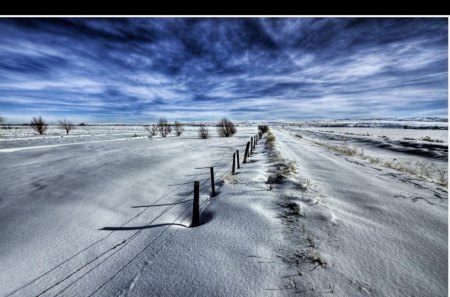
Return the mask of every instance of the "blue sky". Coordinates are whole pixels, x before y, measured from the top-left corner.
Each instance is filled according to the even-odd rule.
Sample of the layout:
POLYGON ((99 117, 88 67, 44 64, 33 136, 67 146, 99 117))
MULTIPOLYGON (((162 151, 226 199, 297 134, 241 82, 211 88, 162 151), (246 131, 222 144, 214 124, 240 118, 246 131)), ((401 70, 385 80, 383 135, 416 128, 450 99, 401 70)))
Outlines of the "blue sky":
POLYGON ((448 18, 180 18, 28 18, 16 19, 0 18, 0 115, 10 121, 29 121, 31 116, 41 115, 51 121, 66 118, 76 121, 144 123, 165 116, 172 120, 215 120, 226 115, 235 120, 353 118, 433 116, 447 116, 448 102, 448 18))

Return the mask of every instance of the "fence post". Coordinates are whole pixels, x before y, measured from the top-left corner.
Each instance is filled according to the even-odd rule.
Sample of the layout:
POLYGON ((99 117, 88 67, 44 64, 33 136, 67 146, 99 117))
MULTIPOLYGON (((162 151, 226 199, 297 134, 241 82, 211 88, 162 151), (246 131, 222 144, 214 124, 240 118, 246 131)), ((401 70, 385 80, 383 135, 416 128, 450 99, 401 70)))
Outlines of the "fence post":
MULTIPOLYGON (((254 141, 252 136, 251 139, 251 151, 253 151, 254 141)), ((250 151, 250 153, 251 153, 251 152, 250 151)))
POLYGON ((211 193, 211 197, 215 197, 216 195, 215 189, 214 174, 214 168, 212 167, 210 167, 210 174, 211 184, 211 188, 212 192, 211 193))
POLYGON ((199 188, 199 181, 195 181, 194 184, 194 194, 193 207, 191 227, 195 227, 199 225, 200 223, 200 207, 199 199, 200 201, 199 188))
POLYGON ((235 169, 236 165, 235 158, 236 160, 235 156, 236 158, 236 153, 234 153, 233 156, 232 172, 232 174, 235 174, 235 169))
POLYGON ((239 150, 236 150, 236 154, 237 164, 237 168, 240 169, 239 153, 239 150))
POLYGON ((249 150, 250 142, 247 142, 246 149, 245 151, 243 163, 245 164, 247 161, 248 153, 249 155, 249 150))

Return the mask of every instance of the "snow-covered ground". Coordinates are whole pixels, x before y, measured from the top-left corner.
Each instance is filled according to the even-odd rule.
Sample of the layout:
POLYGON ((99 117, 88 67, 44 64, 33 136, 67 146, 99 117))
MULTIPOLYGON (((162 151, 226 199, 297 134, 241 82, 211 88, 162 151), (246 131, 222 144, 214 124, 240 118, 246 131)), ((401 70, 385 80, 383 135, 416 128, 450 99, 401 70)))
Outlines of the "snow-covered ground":
MULTIPOLYGON (((314 270, 296 278, 297 284, 309 283, 311 287, 318 287, 318 284, 330 284, 336 296, 447 296, 448 266, 448 228, 448 195, 446 189, 434 183, 424 182, 402 173, 330 151, 323 147, 284 129, 278 129, 276 132, 278 148, 285 158, 295 161, 298 166, 297 180, 306 181, 311 185, 301 193, 295 188, 295 183, 287 184, 281 189, 280 194, 290 201, 295 201, 301 205, 302 215, 298 224, 312 236, 321 256, 327 264, 326 269, 314 270)), ((312 290, 310 296, 316 296, 312 290)))
MULTIPOLYGON (((143 244, 155 238, 164 227, 159 225, 171 222, 189 208, 194 179, 202 180, 209 177, 209 169, 194 169, 206 166, 215 166, 217 183, 222 182, 224 173, 230 173, 232 155, 235 149, 240 149, 242 154, 247 140, 257 129, 251 128, 231 138, 221 138, 214 136, 207 141, 186 133, 179 137, 157 138, 119 138, 113 141, 93 141, 68 144, 49 145, 41 139, 42 146, 8 148, 0 150, 1 158, 0 211, 2 247, 0 254, 2 268, 0 273, 1 293, 6 294, 22 287, 14 296, 32 296, 42 292, 46 295, 53 296, 89 270, 96 269, 80 281, 99 283, 110 267, 100 262, 111 256, 115 258, 108 261, 118 266, 118 259, 128 259, 143 244), (122 248, 119 255, 112 256, 118 245, 122 248), (125 246, 121 243, 131 236, 133 240, 125 246), (37 277, 41 277, 24 287, 37 277)), ((78 283, 71 287, 82 296, 88 294, 78 283)), ((209 194, 207 182, 203 187, 203 193, 209 194)), ((67 289, 68 296, 75 294, 67 289)))
MULTIPOLYGON (((446 188, 434 182, 353 157, 345 156, 315 143, 315 139, 337 143, 343 140, 318 131, 280 125, 272 129, 276 137, 275 146, 280 158, 274 158, 274 151, 261 140, 246 165, 242 163, 246 141, 256 133, 256 126, 238 127, 238 133, 230 138, 199 139, 196 133, 197 127, 188 127, 181 137, 147 138, 142 127, 126 127, 122 130, 87 127, 70 137, 61 137, 61 131, 44 137, 23 133, 3 135, 0 139, 0 238, 0 296, 287 296, 293 294, 312 296, 447 296, 448 231, 447 227, 448 201, 446 188), (189 229, 193 180, 201 180, 202 226, 189 229), (267 184, 268 176, 280 168, 281 156, 296 163, 297 171, 282 181, 267 184), (218 196, 210 199, 209 168, 215 166, 218 196), (241 168, 231 176, 231 158, 236 149, 240 150, 241 168)), ((393 150, 388 147, 378 146, 367 152, 390 157, 426 159, 446 167, 447 157, 443 148, 436 153, 410 154, 410 150, 393 150)), ((370 147, 370 143, 348 138, 350 144, 370 147)), ((430 152, 436 147, 426 147, 430 152)))

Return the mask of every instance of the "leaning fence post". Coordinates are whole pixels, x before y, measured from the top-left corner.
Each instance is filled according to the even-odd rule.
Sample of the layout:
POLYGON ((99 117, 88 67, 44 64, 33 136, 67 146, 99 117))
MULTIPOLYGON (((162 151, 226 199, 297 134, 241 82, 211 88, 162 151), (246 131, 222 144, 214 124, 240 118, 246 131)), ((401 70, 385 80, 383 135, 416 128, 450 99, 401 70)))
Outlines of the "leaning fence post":
POLYGON ((214 168, 212 167, 210 167, 211 187, 212 192, 211 193, 211 197, 215 197, 216 195, 215 189, 214 174, 214 168))
POLYGON ((238 170, 240 167, 239 154, 239 150, 236 150, 236 153, 237 165, 238 170))
POLYGON ((236 158, 236 153, 233 154, 233 155, 232 174, 235 174, 235 169, 236 165, 235 158, 236 160, 235 156, 236 158))
POLYGON ((194 194, 193 207, 192 218, 191 227, 195 227, 199 225, 200 223, 200 213, 199 204, 200 206, 199 199, 199 181, 195 181, 194 184, 194 194))
POLYGON ((248 153, 249 155, 249 150, 250 142, 247 142, 246 149, 245 151, 243 163, 245 164, 247 161, 248 153))

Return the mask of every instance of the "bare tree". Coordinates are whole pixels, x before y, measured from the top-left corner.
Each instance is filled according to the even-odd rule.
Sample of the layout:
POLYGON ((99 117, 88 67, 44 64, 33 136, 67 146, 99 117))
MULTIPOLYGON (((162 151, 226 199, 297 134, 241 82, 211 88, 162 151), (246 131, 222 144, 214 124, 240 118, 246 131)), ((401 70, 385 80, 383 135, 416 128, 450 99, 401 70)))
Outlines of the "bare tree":
POLYGON ((174 125, 174 129, 176 133, 177 136, 179 136, 183 133, 185 129, 183 124, 181 122, 175 121, 174 125))
POLYGON ((165 137, 171 133, 172 129, 171 125, 169 123, 165 117, 163 117, 159 119, 158 124, 158 129, 162 137, 165 137))
POLYGON ((209 136, 209 129, 205 126, 204 125, 202 126, 198 129, 198 134, 200 138, 207 139, 209 136))
POLYGON ((33 118, 30 124, 31 128, 40 135, 44 135, 48 127, 47 123, 43 120, 41 116, 40 116, 37 118, 33 117, 33 118))
POLYGON ((225 117, 221 120, 219 122, 217 126, 217 129, 219 136, 224 137, 229 137, 233 135, 237 132, 236 128, 233 122, 232 122, 225 117))
POLYGON ((63 121, 59 121, 59 127, 64 130, 65 130, 66 134, 67 135, 68 135, 70 131, 75 129, 75 125, 72 122, 65 119, 63 121))
POLYGON ((158 128, 154 123, 152 126, 148 125, 145 125, 143 126, 146 131, 148 132, 150 137, 156 136, 158 129, 158 128))
POLYGON ((151 130, 152 136, 156 136, 157 134, 158 129, 157 125, 153 124, 151 128, 151 130))
POLYGON ((269 128, 267 125, 258 125, 258 130, 263 133, 263 134, 268 132, 269 128))

